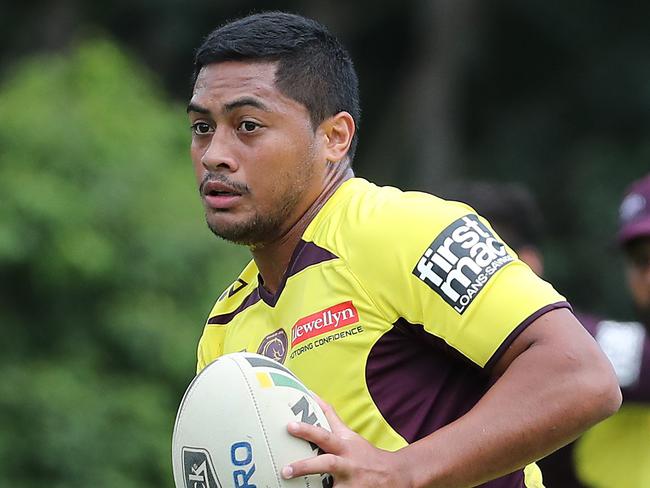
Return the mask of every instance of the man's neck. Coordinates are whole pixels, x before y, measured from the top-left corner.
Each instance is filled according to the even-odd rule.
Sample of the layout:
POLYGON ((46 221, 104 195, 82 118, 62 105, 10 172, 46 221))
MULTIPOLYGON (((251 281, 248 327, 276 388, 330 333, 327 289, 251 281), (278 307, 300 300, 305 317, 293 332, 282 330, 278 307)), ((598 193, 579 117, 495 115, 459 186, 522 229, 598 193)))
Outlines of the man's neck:
POLYGON ((279 238, 272 242, 250 248, 252 255, 263 281, 264 288, 273 294, 277 291, 291 259, 293 253, 305 230, 326 202, 343 183, 354 176, 352 169, 346 164, 344 168, 341 164, 330 164, 328 168, 323 183, 323 189, 316 200, 312 203, 298 220, 279 238))

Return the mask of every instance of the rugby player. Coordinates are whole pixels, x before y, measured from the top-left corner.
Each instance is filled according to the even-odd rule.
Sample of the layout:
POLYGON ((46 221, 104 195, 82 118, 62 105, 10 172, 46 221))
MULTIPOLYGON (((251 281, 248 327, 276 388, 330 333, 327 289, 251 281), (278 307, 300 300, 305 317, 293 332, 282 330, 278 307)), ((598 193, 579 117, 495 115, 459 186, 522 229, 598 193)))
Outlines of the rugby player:
MULTIPOLYGON (((650 176, 631 185, 620 208, 621 221, 618 241, 626 256, 628 284, 636 305, 641 322, 621 322, 581 312, 576 313, 578 319, 594 337, 613 364, 623 395, 623 406, 617 414, 589 431, 579 440, 560 449, 538 462, 548 486, 555 488, 609 487, 632 488, 650 485, 650 410, 647 405, 650 400, 650 337, 647 332, 650 316, 650 271, 647 266, 650 253, 650 176)), ((445 195, 469 204, 492 224, 494 229, 539 276, 543 276, 544 260, 540 247, 542 240, 542 215, 531 193, 521 184, 474 182, 448 191, 445 195)))
POLYGON ((595 488, 633 488, 650 486, 650 398, 650 341, 647 336, 650 325, 650 173, 628 186, 619 209, 619 227, 617 242, 624 255, 627 285, 635 307, 638 322, 626 322, 602 321, 584 322, 587 327, 595 328, 597 339, 614 364, 622 387, 624 404, 617 414, 591 429, 576 443, 575 456, 578 478, 588 486, 595 488))
POLYGON ((250 248, 253 259, 213 307, 198 346, 198 371, 221 354, 244 350, 261 353, 285 364, 321 398, 333 432, 305 423, 290 423, 288 432, 319 445, 326 453, 282 468, 285 479, 312 473, 332 473, 335 487, 541 487, 541 475, 534 462, 619 409, 620 391, 608 360, 574 317, 566 300, 530 270, 469 207, 424 194, 377 186, 354 175, 351 166, 358 139, 359 109, 357 79, 349 54, 323 26, 303 17, 277 12, 255 14, 227 24, 210 33, 196 53, 193 92, 188 108, 192 133, 191 154, 208 225, 217 236, 250 248))

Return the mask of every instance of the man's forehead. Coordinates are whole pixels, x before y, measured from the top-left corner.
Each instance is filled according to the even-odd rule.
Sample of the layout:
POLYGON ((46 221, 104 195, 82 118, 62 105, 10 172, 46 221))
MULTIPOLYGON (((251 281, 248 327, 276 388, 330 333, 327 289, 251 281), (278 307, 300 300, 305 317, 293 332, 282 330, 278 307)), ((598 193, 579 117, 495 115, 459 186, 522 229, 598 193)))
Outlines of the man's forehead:
POLYGON ((295 110, 306 112, 306 108, 303 104, 281 92, 276 86, 275 78, 278 62, 260 61, 225 61, 204 66, 198 74, 192 97, 188 106, 188 111, 204 112, 227 111, 233 106, 250 105, 271 112, 285 112, 295 110), (244 100, 258 103, 240 103, 244 100), (195 110, 201 107, 205 110, 195 110))
POLYGON ((194 87, 194 94, 212 90, 240 88, 246 90, 275 89, 275 76, 277 68, 277 62, 225 61, 224 62, 214 63, 203 66, 199 72, 194 87))

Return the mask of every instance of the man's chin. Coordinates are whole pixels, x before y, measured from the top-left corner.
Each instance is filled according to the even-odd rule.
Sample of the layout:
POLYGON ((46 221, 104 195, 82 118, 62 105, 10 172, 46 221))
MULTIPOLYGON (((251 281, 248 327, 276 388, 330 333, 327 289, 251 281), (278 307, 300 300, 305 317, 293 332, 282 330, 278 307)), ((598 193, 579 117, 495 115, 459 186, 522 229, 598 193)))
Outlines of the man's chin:
POLYGON ((208 225, 209 228, 215 236, 232 243, 239 245, 251 245, 255 244, 254 240, 248 233, 238 229, 226 228, 219 226, 208 225))
POLYGON ((273 239, 274 232, 278 227, 274 224, 263 224, 257 219, 249 222, 233 223, 228 224, 212 222, 208 218, 207 225, 213 234, 222 239, 238 245, 253 246, 266 242, 273 239))

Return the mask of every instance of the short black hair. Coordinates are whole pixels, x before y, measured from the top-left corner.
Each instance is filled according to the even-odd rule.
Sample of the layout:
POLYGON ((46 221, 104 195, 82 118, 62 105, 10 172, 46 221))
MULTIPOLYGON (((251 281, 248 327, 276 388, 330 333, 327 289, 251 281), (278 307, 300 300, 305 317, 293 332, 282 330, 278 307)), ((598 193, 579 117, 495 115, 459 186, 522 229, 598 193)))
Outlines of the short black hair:
MULTIPOLYGON (((323 120, 342 111, 350 113, 358 130, 361 114, 359 100, 358 78, 352 60, 345 48, 325 27, 314 20, 285 12, 271 11, 251 15, 229 22, 217 28, 208 35, 196 52, 192 82, 193 87, 202 67, 210 64, 227 61, 278 61, 275 84, 282 93, 304 105, 309 112, 312 125, 315 129, 323 120)), ((348 153, 349 162, 353 160, 358 139, 356 131, 348 153)))
POLYGON ((524 184, 514 183, 497 183, 481 181, 463 182, 450 186, 442 196, 467 203, 479 214, 487 219, 499 236, 515 250, 530 246, 539 247, 543 234, 543 218, 542 213, 531 191, 524 184))

